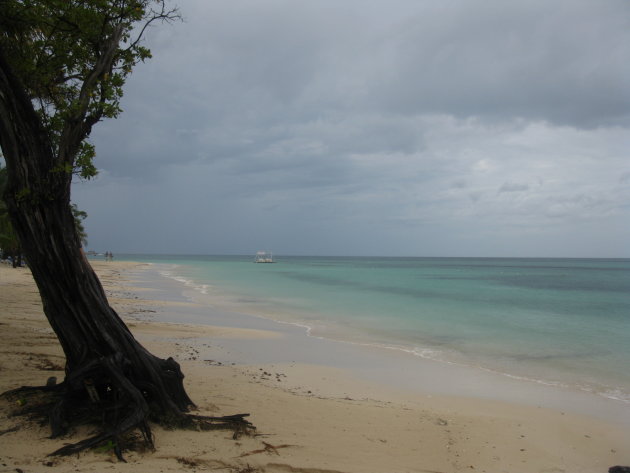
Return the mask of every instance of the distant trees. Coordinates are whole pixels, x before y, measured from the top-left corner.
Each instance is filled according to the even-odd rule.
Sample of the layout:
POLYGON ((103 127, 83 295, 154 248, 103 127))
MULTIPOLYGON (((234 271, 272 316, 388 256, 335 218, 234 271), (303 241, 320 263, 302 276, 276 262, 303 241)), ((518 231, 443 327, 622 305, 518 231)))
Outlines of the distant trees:
POLYGON ((87 212, 83 211, 78 208, 76 204, 71 204, 71 211, 73 215, 76 232, 79 239, 84 247, 87 246, 87 233, 83 224, 83 220, 85 220, 88 216, 87 212))
POLYGON ((247 423, 239 416, 220 421, 183 414, 193 405, 183 386, 183 375, 178 364, 171 358, 164 360, 154 356, 138 343, 108 302, 100 282, 80 249, 80 238, 70 203, 71 182, 75 173, 87 179, 96 175, 94 146, 87 141, 94 125, 104 119, 118 117, 124 82, 136 65, 151 56, 140 40, 150 24, 178 19, 177 11, 168 8, 164 0, 0 0, 0 145, 8 168, 4 199, 12 227, 17 235, 40 292, 46 316, 60 342, 66 357, 65 381, 53 390, 58 396, 49 410, 53 436, 61 435, 74 421, 88 417, 101 419, 102 432, 89 439, 61 448, 56 454, 69 454, 108 440, 119 446, 120 435, 132 429, 139 429, 147 443, 153 443, 148 418, 173 424, 222 422, 229 426, 247 427, 247 423))

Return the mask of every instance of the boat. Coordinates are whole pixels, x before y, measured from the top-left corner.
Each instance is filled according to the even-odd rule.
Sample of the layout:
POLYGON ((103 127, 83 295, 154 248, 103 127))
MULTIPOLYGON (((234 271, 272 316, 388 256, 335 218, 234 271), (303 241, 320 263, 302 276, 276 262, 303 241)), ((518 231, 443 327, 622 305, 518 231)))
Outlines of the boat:
POLYGON ((255 256, 254 262, 257 263, 274 263, 272 252, 268 251, 258 251, 255 256))

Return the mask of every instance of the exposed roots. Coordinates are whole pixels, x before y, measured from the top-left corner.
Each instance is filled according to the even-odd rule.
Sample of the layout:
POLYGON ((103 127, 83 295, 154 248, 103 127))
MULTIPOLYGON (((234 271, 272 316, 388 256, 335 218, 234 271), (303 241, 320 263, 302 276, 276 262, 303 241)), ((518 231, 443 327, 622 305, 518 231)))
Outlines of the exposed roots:
POLYGON ((201 416, 189 414, 185 415, 186 419, 190 422, 191 427, 195 426, 201 430, 205 431, 212 430, 233 430, 233 440, 237 439, 242 435, 250 435, 255 429, 254 425, 245 419, 251 414, 245 413, 219 417, 201 416))
POLYGON ((146 379, 133 383, 133 371, 121 356, 115 355, 94 360, 72 371, 61 384, 38 387, 24 387, 6 392, 2 396, 15 401, 19 406, 13 415, 26 416, 32 419, 51 423, 51 439, 65 434, 71 426, 86 424, 96 425, 101 429, 98 434, 75 443, 67 445, 49 454, 64 456, 78 453, 87 449, 104 446, 113 450, 120 461, 124 461, 123 454, 130 432, 139 431, 143 446, 153 449, 153 437, 149 421, 171 428, 203 430, 231 430, 234 439, 251 433, 256 428, 244 418, 250 414, 239 414, 222 417, 201 416, 187 413, 188 408, 194 406, 183 389, 182 375, 178 365, 173 359, 163 360, 156 359, 162 375, 166 372, 167 383, 146 379))

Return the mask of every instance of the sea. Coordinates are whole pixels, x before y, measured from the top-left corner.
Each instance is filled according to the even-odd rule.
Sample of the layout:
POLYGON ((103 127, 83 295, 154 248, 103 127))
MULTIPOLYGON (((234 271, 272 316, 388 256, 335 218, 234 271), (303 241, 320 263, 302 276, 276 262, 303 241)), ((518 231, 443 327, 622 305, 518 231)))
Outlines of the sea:
POLYGON ((202 295, 215 307, 300 326, 312 337, 389 348, 413 356, 472 367, 514 378, 587 392, 630 405, 630 259, 478 258, 366 257, 276 256, 274 264, 254 264, 254 256, 117 255, 117 259, 150 262, 162 278, 176 282, 192 293, 202 295))

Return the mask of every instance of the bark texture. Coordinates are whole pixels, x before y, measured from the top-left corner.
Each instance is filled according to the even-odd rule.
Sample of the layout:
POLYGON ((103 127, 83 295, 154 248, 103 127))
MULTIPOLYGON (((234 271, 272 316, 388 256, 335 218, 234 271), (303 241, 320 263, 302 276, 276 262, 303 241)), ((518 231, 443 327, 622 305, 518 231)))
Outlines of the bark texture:
MULTIPOLYGON (((139 428, 147 442, 152 443, 148 419, 177 419, 180 424, 211 419, 184 415, 193 405, 183 386, 183 375, 177 362, 170 358, 165 360, 152 355, 132 335, 122 320, 109 305, 103 288, 81 249, 70 205, 70 188, 73 175, 60 165, 68 160, 67 153, 89 133, 92 124, 80 119, 66 127, 69 144, 57 147, 59 151, 55 154, 51 141, 23 86, 14 74, 0 49, 0 143, 7 164, 8 180, 5 199, 10 217, 39 290, 46 316, 60 342, 66 357, 65 380, 57 389, 60 395, 50 414, 53 436, 63 433, 77 410, 99 411, 103 420, 103 432, 95 437, 64 448, 55 453, 69 454, 119 436, 130 429, 139 428)), ((231 417, 228 424, 233 427, 240 423, 231 417)), ((242 417, 237 416, 244 427, 249 425, 242 417)))

